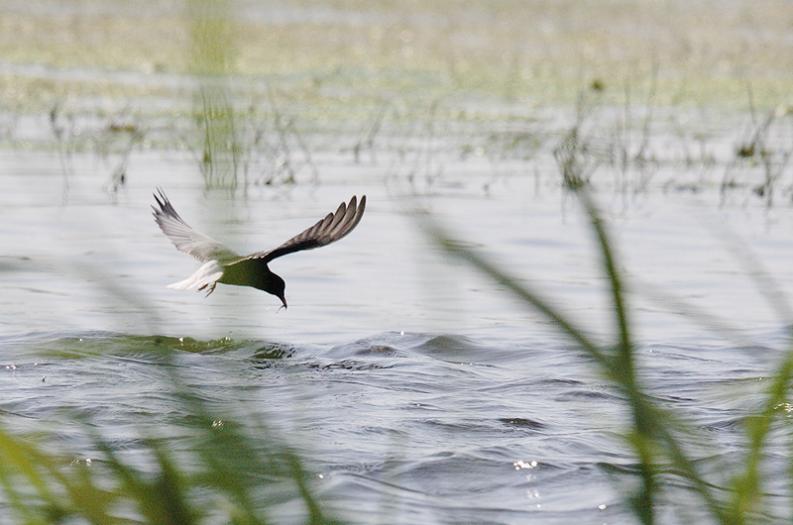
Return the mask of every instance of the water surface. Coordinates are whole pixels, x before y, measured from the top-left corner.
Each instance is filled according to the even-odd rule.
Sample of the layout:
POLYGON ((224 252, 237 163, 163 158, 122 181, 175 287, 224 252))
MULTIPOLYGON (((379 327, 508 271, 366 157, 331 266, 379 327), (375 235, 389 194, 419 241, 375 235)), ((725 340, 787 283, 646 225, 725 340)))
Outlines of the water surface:
MULTIPOLYGON (((145 153, 132 158, 127 186, 111 198, 79 160, 66 200, 56 157, 4 153, 0 185, 3 292, 0 296, 0 409, 7 427, 24 432, 46 424, 76 459, 93 453, 68 415, 72 410, 89 416, 125 455, 145 466, 139 439, 148 431, 171 432, 174 448, 186 447, 170 418, 179 408, 172 396, 171 369, 203 396, 221 420, 262 420, 302 454, 326 505, 354 523, 622 523, 631 521, 626 497, 638 481, 636 463, 621 437, 628 417, 620 395, 597 374, 593 364, 539 315, 526 309, 496 285, 446 256, 421 234, 415 206, 428 210, 468 244, 540 290, 602 341, 614 333, 610 309, 591 238, 574 201, 555 187, 518 174, 494 179, 484 170, 452 178, 416 198, 403 185, 385 184, 367 168, 337 160, 319 186, 251 187, 245 197, 220 190, 205 192, 192 163, 145 153), (286 279, 289 310, 278 312, 278 299, 256 290, 221 286, 210 297, 164 288, 193 271, 198 264, 172 247, 150 218, 151 191, 161 184, 188 223, 244 252, 273 247, 309 225, 355 193, 368 195, 367 213, 357 230, 336 245, 275 260, 271 268, 286 279)), ((761 405, 767 377, 787 343, 786 325, 763 294, 793 292, 791 209, 742 203, 720 206, 717 197, 653 193, 629 197, 603 191, 597 196, 609 219, 632 290, 630 311, 637 325, 642 375, 657 403, 682 412, 702 438, 685 438, 707 477, 726 482, 745 445, 743 419, 761 405), (773 286, 758 286, 759 265, 777 280, 773 286), (700 309, 719 316, 706 327, 700 309), (753 253, 754 262, 743 261, 736 253, 753 253)), ((770 517, 785 509, 786 451, 784 436, 775 436, 769 448, 769 496, 765 510, 770 517)), ((670 500, 660 511, 669 523, 685 521, 674 509, 693 498, 670 478, 670 500)), ((303 511, 286 501, 276 511, 287 522, 303 511)), ((685 512, 697 516, 695 502, 685 512)))

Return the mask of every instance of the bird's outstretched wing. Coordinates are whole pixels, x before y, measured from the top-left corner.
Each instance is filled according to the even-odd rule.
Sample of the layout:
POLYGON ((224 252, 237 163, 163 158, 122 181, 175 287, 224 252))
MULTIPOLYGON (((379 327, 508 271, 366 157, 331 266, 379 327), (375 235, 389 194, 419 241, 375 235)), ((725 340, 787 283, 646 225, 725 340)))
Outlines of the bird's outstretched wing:
POLYGON ((188 254, 203 262, 214 260, 224 261, 240 257, 235 253, 217 241, 203 234, 192 229, 178 214, 160 187, 154 195, 157 205, 152 207, 154 218, 162 231, 172 242, 178 250, 188 254))
POLYGON ((366 206, 366 198, 364 194, 358 203, 357 197, 353 196, 349 204, 342 202, 335 213, 330 213, 324 218, 305 230, 274 249, 267 251, 253 253, 242 258, 234 263, 250 259, 259 259, 266 263, 278 257, 299 251, 317 248, 339 240, 351 232, 361 220, 366 206))

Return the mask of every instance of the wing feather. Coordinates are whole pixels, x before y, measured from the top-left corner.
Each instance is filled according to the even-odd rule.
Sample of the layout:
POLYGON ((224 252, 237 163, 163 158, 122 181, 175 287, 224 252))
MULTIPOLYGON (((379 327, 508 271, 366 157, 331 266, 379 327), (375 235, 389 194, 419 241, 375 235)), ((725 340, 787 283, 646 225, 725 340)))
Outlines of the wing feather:
POLYGON ((347 235, 355 228, 362 218, 366 204, 366 197, 364 194, 358 203, 357 195, 352 197, 349 204, 342 202, 335 213, 330 213, 313 225, 272 250, 253 253, 233 262, 235 263, 250 259, 259 259, 268 262, 278 257, 299 251, 317 248, 339 240, 347 235))
POLYGON ((191 228, 178 214, 161 188, 157 187, 157 193, 153 195, 158 206, 152 206, 154 219, 164 234, 168 237, 178 250, 188 254, 203 262, 214 260, 228 260, 238 258, 239 256, 219 242, 191 228))

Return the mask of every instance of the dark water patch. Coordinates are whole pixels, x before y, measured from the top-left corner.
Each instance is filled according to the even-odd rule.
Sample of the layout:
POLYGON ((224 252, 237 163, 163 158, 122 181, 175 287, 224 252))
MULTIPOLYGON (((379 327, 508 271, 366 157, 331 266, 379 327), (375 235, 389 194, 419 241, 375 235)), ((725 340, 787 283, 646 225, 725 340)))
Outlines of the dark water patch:
POLYGON ((30 293, 45 295, 53 295, 63 297, 68 297, 68 294, 66 293, 59 292, 44 288, 28 287, 20 287, 19 289, 25 292, 30 293))
POLYGON ((404 406, 403 410, 428 411, 441 411, 445 410, 441 406, 429 403, 421 402, 412 402, 404 406))
POLYGON ((563 401, 582 400, 600 400, 617 402, 621 403, 625 402, 625 398, 616 392, 610 392, 601 390, 583 389, 577 389, 573 390, 567 390, 556 395, 554 400, 565 402, 563 401))
POLYGON ((746 417, 740 416, 717 420, 704 425, 700 425, 700 428, 709 432, 720 433, 726 430, 733 431, 744 431, 746 427, 746 417))
POLYGON ((268 343, 260 346, 256 345, 250 360, 257 362, 266 362, 292 358, 296 355, 297 351, 296 347, 289 345, 274 343, 268 343))
POLYGON ((567 378, 550 378, 546 379, 541 379, 536 381, 536 385, 542 387, 549 387, 551 388, 563 386, 582 385, 583 382, 575 379, 567 378))
POLYGON ((491 419, 467 420, 456 417, 443 419, 435 418, 422 420, 422 425, 431 427, 433 431, 438 430, 445 432, 458 433, 462 436, 468 436, 473 440, 479 440, 476 436, 485 433, 503 437, 508 434, 517 432, 521 434, 527 433, 536 434, 542 434, 549 429, 548 425, 535 420, 523 417, 508 417, 491 419))
POLYGON ((500 418, 496 420, 509 427, 538 431, 544 430, 548 427, 546 424, 532 419, 519 417, 515 417, 511 418, 500 418))
POLYGON ((0 415, 9 416, 19 417, 31 419, 38 419, 34 416, 30 415, 24 413, 20 411, 16 411, 8 408, 2 407, 0 410, 0 415))
POLYGON ((382 370, 391 368, 391 365, 384 363, 368 362, 352 360, 340 360, 342 361, 326 362, 318 362, 304 363, 308 368, 322 370, 368 371, 377 370, 382 370))

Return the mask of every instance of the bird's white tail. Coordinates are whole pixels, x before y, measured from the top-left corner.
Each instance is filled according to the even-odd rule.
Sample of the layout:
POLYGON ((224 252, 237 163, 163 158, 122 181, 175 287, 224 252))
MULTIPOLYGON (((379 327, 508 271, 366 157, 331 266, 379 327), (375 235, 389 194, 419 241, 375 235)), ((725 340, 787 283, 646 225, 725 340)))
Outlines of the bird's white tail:
POLYGON ((217 260, 211 260, 202 265, 199 269, 187 278, 181 281, 166 286, 171 289, 203 291, 208 289, 210 294, 217 282, 223 274, 223 269, 217 260))

